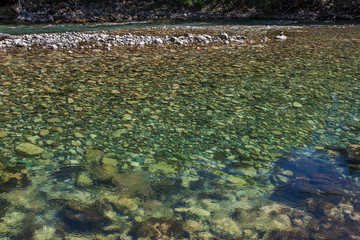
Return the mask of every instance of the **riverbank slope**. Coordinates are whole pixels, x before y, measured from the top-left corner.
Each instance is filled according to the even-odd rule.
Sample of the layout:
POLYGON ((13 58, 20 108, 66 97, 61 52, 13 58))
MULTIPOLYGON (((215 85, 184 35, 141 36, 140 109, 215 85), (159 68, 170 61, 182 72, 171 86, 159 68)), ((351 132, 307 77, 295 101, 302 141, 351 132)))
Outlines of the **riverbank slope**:
POLYGON ((334 20, 339 19, 356 20, 360 19, 360 2, 349 0, 342 1, 332 0, 301 0, 291 1, 277 0, 255 1, 235 0, 231 1, 209 0, 188 0, 156 1, 134 0, 123 1, 117 0, 110 1, 102 0, 72 0, 68 1, 60 0, 7 0, 2 3, 0 7, 3 11, 7 10, 8 15, 0 13, 0 18, 11 18, 23 21, 34 22, 77 23, 88 22, 117 22, 129 20, 147 20, 170 19, 184 20, 201 19, 228 19, 251 18, 293 19, 302 20, 334 20))

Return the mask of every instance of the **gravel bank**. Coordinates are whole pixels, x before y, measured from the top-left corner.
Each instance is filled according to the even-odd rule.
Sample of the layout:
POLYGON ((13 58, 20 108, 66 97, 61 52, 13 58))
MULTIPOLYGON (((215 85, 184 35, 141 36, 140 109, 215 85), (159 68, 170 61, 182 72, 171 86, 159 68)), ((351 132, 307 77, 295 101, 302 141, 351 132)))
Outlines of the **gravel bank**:
POLYGON ((102 33, 89 33, 71 32, 69 33, 48 33, 40 34, 18 35, 0 34, 0 49, 17 47, 31 49, 36 48, 60 50, 60 49, 95 48, 110 48, 115 46, 128 45, 142 45, 157 44, 161 45, 176 44, 182 45, 183 44, 199 43, 203 44, 216 43, 222 43, 227 44, 231 42, 241 44, 246 42, 248 38, 243 36, 230 36, 225 33, 221 33, 217 36, 187 34, 178 37, 172 36, 159 37, 155 36, 136 36, 131 34, 121 35, 102 33))

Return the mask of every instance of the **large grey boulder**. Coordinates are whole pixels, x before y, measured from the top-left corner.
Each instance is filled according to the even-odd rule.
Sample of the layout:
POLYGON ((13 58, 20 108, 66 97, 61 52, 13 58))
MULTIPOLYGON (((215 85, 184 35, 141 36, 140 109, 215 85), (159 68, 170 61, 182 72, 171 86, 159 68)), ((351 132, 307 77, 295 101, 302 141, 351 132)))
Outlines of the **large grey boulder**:
POLYGON ((3 41, 1 40, 12 38, 12 36, 8 34, 0 33, 0 41, 3 41))

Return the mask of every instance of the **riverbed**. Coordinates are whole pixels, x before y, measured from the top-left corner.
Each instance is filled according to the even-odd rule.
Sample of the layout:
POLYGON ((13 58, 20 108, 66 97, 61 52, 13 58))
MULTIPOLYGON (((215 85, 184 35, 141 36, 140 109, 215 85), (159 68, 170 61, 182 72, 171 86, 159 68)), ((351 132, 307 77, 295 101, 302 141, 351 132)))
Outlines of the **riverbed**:
POLYGON ((207 35, 215 39, 221 34, 245 37, 241 43, 221 39, 217 42, 192 42, 181 44, 138 44, 49 49, 20 47, 7 48, 0 52, 0 111, 0 236, 5 239, 54 239, 324 239, 356 239, 360 234, 359 163, 350 161, 342 150, 350 144, 360 144, 360 81, 360 27, 356 25, 320 25, 312 26, 290 25, 264 25, 250 26, 234 25, 187 26, 108 30, 101 34, 121 36, 154 36, 158 38, 207 35), (275 40, 281 29, 288 38, 283 41, 275 40))

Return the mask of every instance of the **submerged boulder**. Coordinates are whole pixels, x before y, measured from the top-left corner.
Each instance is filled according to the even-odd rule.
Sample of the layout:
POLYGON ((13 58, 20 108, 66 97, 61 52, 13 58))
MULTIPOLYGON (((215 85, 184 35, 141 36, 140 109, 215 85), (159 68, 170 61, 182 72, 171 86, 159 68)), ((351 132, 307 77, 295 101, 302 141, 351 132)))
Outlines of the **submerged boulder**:
POLYGON ((101 229, 110 222, 106 216, 103 209, 105 207, 97 203, 92 203, 75 202, 67 204, 64 210, 60 215, 66 226, 71 229, 75 229, 78 231, 89 232, 101 229))
POLYGON ((186 234, 181 221, 175 219, 159 218, 151 218, 146 221, 135 224, 130 231, 129 234, 136 239, 142 238, 147 239, 182 239, 186 234))
POLYGON ((22 155, 27 156, 35 156, 40 154, 45 150, 33 144, 29 143, 20 143, 15 149, 16 151, 22 155))
POLYGON ((360 145, 352 144, 350 145, 346 148, 346 150, 348 154, 349 159, 353 161, 359 161, 360 163, 360 145))
POLYGON ((87 149, 85 154, 85 158, 88 163, 96 163, 94 164, 100 163, 103 158, 104 158, 105 154, 103 151, 90 148, 88 149, 87 149))

